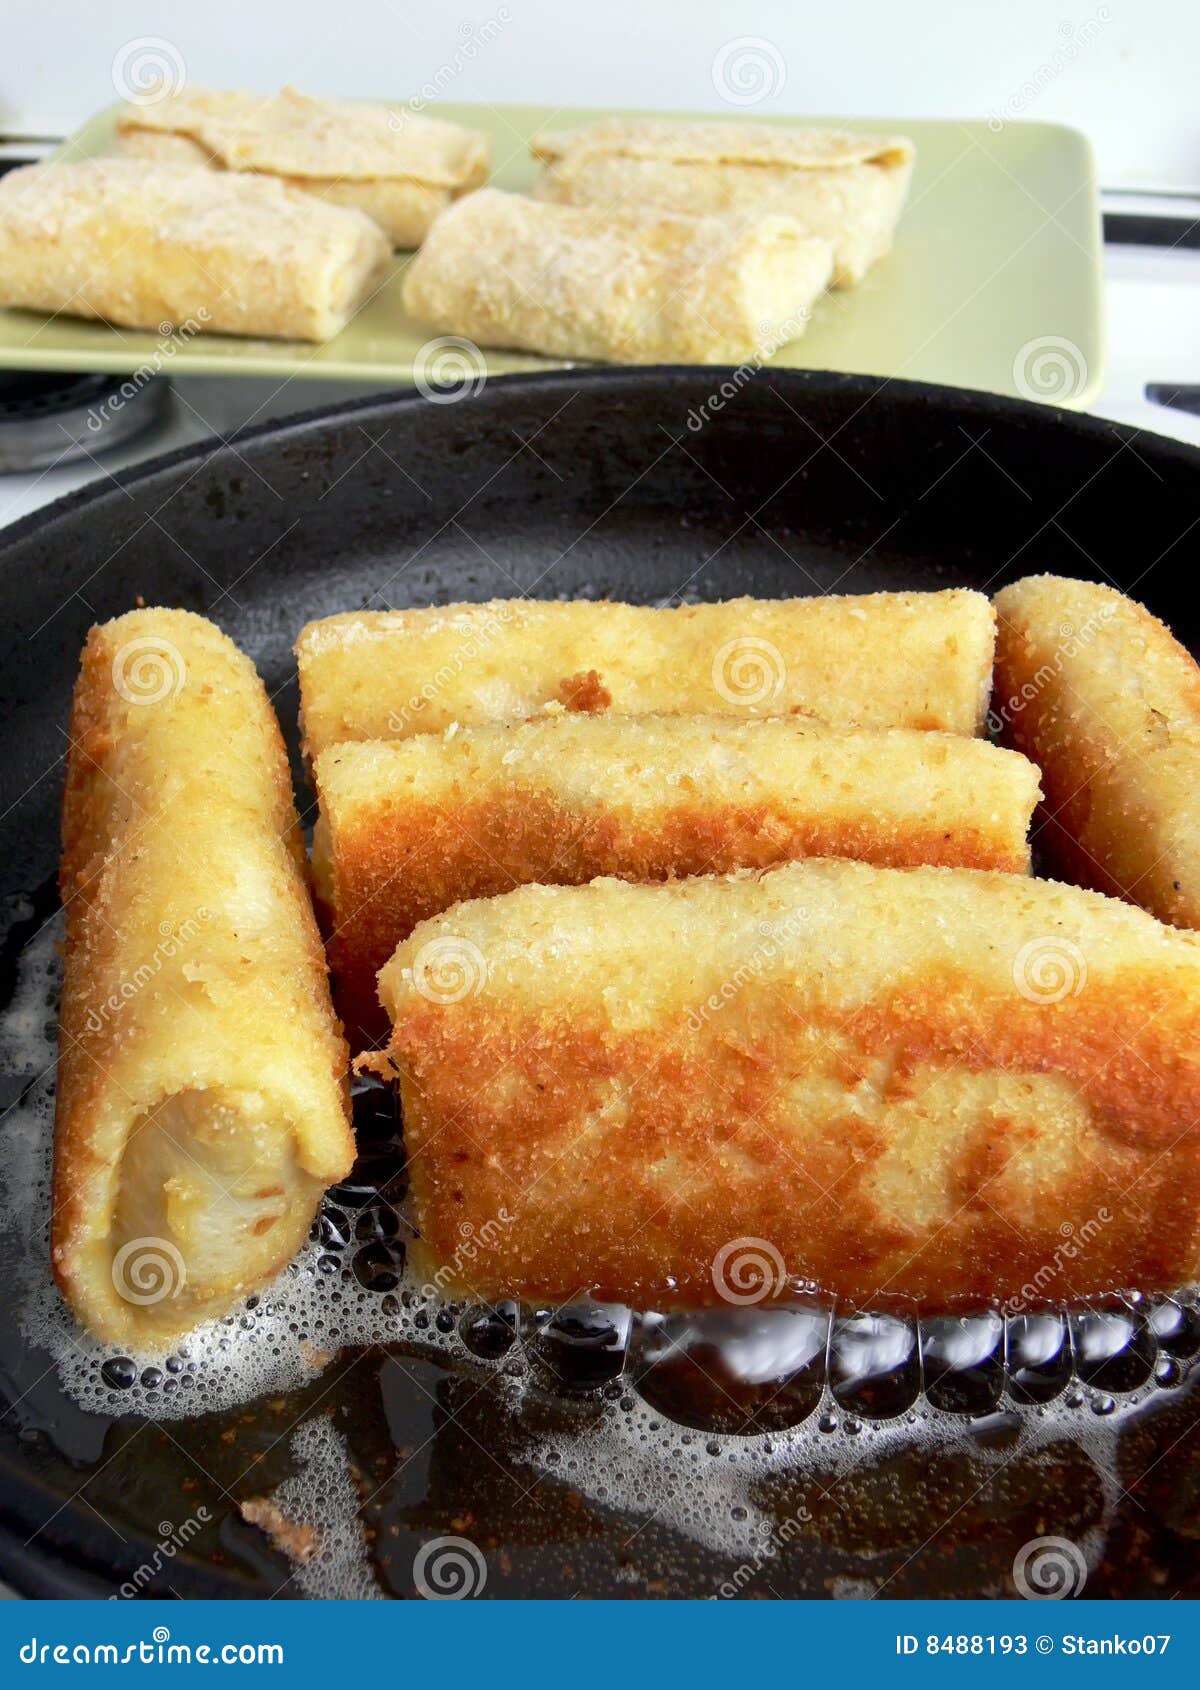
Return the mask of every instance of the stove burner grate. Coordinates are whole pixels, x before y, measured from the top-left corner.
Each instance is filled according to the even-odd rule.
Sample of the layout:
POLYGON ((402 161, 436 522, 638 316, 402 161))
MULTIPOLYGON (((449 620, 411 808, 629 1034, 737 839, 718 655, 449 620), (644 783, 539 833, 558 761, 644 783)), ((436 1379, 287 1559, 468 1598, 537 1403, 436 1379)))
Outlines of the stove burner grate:
POLYGON ((0 473, 23 473, 106 453, 148 431, 165 417, 170 398, 170 381, 160 374, 147 377, 62 373, 0 372, 0 473))

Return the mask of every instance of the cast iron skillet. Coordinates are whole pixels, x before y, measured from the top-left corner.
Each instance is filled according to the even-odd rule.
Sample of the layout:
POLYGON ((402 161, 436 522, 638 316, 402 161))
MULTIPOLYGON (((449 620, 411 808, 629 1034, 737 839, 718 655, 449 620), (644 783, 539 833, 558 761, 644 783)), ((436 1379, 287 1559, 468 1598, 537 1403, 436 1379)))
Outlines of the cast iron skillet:
MULTIPOLYGON (((306 619, 335 610, 509 596, 608 596, 640 602, 968 585, 986 590, 1040 569, 1111 581, 1144 601, 1196 649, 1200 644, 1195 568, 1200 522, 1200 453, 1101 421, 970 392, 836 375, 670 368, 503 378, 454 403, 408 395, 333 408, 165 457, 53 506, 0 536, 6 614, 0 636, 0 895, 38 900, 12 946, 52 907, 64 728, 80 645, 90 624, 144 602, 184 606, 214 617, 259 663, 295 750, 294 634, 306 619)), ((707 1594, 722 1567, 652 1524, 624 1551, 636 1526, 568 1497, 532 1528, 495 1474, 471 1489, 472 1441, 490 1438, 486 1392, 468 1412, 450 1413, 459 1383, 429 1362, 367 1350, 336 1388, 362 1462, 386 1462, 397 1443, 442 1440, 425 1495, 408 1472, 376 1521, 381 1535, 411 1546, 469 1511, 474 1535, 498 1547, 487 1594, 707 1594)), ((226 1417, 151 1429, 90 1423, 45 1379, 0 1422, 0 1569, 31 1595, 108 1594, 148 1557, 163 1518, 181 1518, 200 1469, 220 1479, 226 1417)), ((978 1494, 968 1457, 907 1455, 860 1474, 831 1526, 774 1566, 770 1585, 781 1594, 826 1596, 841 1577, 888 1576, 886 1595, 1002 1594, 1015 1547, 1038 1533, 1049 1493, 1060 1493, 1062 1535, 1086 1532, 1095 1485, 1066 1447, 1059 1462, 1009 1465, 978 1494)), ((1197 1443, 1182 1391, 1169 1408, 1134 1423, 1126 1441, 1138 1502, 1119 1505, 1087 1595, 1200 1594, 1193 1528, 1197 1443)), ((262 1595, 278 1589, 288 1569, 216 1494, 216 1523, 147 1586, 151 1594, 262 1595)), ((10 1331, 0 1342, 0 1389, 8 1406, 41 1371, 10 1331)), ((244 1423, 236 1465, 260 1446, 264 1490, 288 1470, 270 1424, 244 1423)), ((408 1596, 412 1579, 383 1566, 385 1588, 408 1596)))

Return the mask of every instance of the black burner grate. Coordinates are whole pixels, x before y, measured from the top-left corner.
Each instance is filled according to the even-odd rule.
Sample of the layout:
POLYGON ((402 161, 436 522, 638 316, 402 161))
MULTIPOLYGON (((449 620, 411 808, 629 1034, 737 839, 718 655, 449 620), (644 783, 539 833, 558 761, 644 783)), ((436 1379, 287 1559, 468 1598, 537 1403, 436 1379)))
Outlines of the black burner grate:
POLYGON ((48 372, 0 372, 0 473, 23 473, 108 452, 150 429, 165 417, 170 395, 170 382, 162 375, 128 376, 48 372))

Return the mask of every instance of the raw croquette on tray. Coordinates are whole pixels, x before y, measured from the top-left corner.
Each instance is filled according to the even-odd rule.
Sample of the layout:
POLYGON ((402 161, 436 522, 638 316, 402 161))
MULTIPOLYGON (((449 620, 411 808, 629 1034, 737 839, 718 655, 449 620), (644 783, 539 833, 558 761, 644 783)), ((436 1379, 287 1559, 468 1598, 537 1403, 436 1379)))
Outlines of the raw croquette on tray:
MULTIPOLYGON (((856 288, 824 295, 803 338, 779 350, 772 367, 834 370, 938 382, 1084 408, 1098 392, 1103 374, 1102 242, 1094 162, 1088 140, 1068 127, 1016 122, 995 130, 987 123, 793 115, 778 122, 829 124, 877 135, 905 134, 917 145, 917 169, 893 250, 856 288)), ((403 314, 400 281, 410 255, 401 253, 381 289, 341 333, 323 347, 204 334, 168 341, 165 363, 172 373, 277 375, 408 382, 418 378, 474 383, 491 375, 560 367, 541 357, 492 351, 459 355, 403 314)), ((67 318, 0 310, 0 365, 7 368, 130 371, 161 354, 163 344, 153 335, 67 318)), ((540 128, 568 129, 614 114, 597 109, 445 104, 435 114, 489 133, 495 148, 494 185, 515 191, 528 190, 538 173, 527 143, 540 128)), ((91 118, 59 151, 64 160, 93 156, 109 145, 118 107, 91 118)))

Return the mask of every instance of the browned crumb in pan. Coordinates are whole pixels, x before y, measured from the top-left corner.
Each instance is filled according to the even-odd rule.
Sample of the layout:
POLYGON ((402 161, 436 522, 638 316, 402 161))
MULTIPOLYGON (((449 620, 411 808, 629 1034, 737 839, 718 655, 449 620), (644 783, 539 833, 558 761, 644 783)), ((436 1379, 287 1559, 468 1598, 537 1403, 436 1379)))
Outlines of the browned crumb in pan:
POLYGON ((320 1535, 315 1525, 293 1520, 283 1512, 277 1503, 268 1497, 244 1499, 238 1506, 243 1519, 264 1531, 276 1548, 296 1564, 305 1565, 314 1558, 320 1547, 320 1535))

